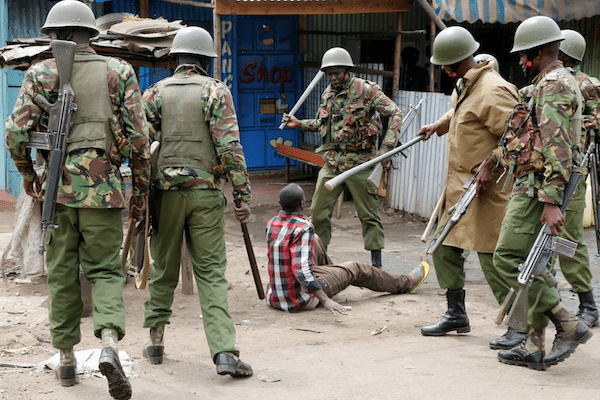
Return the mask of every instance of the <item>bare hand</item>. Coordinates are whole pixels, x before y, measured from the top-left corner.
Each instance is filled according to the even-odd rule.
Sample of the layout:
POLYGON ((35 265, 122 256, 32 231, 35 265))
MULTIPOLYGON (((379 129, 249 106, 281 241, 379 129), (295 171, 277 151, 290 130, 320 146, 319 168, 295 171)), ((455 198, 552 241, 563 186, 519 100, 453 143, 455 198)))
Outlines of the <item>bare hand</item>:
POLYGON ((438 122, 433 124, 427 125, 421 127, 416 136, 420 136, 421 134, 425 134, 423 141, 425 141, 429 139, 433 133, 437 133, 439 137, 440 136, 442 135, 438 132, 439 126, 438 122))
POLYGON ((487 159, 482 166, 481 169, 473 181, 476 183, 476 197, 480 197, 485 191, 489 187, 490 183, 494 180, 494 174, 492 173, 493 161, 487 159))
MULTIPOLYGON (((391 166, 391 162, 392 164, 391 158, 387 158, 387 159, 381 161, 382 166, 384 170, 388 170, 391 166)), ((382 145, 380 149, 378 151, 378 156, 382 155, 390 151, 391 149, 390 147, 386 145, 382 145)))
POLYGON ((237 220, 242 223, 246 223, 249 221, 249 217, 251 213, 250 207, 245 202, 241 201, 239 207, 234 206, 234 210, 237 220))
POLYGON ((347 313, 345 310, 345 308, 338 303, 333 300, 329 298, 328 298, 323 302, 322 302, 324 307, 328 310, 332 312, 333 315, 337 315, 337 313, 341 314, 342 315, 347 315, 347 313))
POLYGON ((31 181, 23 179, 23 183, 24 189, 26 194, 33 198, 37 200, 41 199, 40 198, 39 194, 41 189, 41 185, 39 180, 37 176, 31 181))
POLYGON ((564 216, 560 210, 559 206, 552 204, 544 203, 544 209, 540 220, 542 224, 547 223, 551 229, 553 235, 558 235, 562 230, 564 223, 564 216))
POLYGON ((137 222, 141 220, 145 214, 147 205, 144 197, 140 196, 132 196, 130 199, 130 205, 129 214, 131 219, 137 222))
POLYGON ((292 115, 284 113, 282 119, 282 123, 285 122, 287 127, 294 128, 299 127, 301 126, 301 122, 299 119, 292 115))

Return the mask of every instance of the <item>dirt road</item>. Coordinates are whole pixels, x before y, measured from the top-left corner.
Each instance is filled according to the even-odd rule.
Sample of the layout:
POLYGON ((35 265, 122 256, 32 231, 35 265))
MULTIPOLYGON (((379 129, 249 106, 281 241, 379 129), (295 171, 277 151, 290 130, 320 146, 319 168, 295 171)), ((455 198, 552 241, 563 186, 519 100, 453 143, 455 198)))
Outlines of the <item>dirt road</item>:
MULTIPOLYGON (((488 346, 488 341, 503 334, 507 327, 493 324, 497 305, 484 279, 475 256, 468 257, 466 272, 466 307, 473 330, 468 334, 433 338, 420 335, 419 326, 435 322, 446 309, 445 299, 433 272, 415 295, 386 295, 351 287, 335 297, 337 301, 352 308, 347 316, 334 316, 321 308, 308 312, 288 314, 270 309, 257 297, 238 223, 229 209, 227 213, 228 277, 230 284, 230 310, 236 323, 241 358, 253 366, 254 376, 247 379, 234 379, 217 375, 206 344, 197 297, 177 290, 171 323, 166 330, 164 365, 151 365, 141 357, 142 346, 147 340, 147 330, 142 328, 142 304, 148 293, 136 289, 132 279, 123 290, 127 307, 127 334, 119 347, 132 358, 133 399, 383 399, 498 399, 515 398, 544 399, 600 399, 598 376, 600 369, 600 329, 595 327, 595 335, 566 361, 543 372, 501 364, 488 346)), ((0 284, 0 301, 11 306, 0 305, 0 364, 40 364, 54 353, 49 341, 47 313, 47 290, 44 282, 21 284, 11 281, 0 284), (23 310, 18 305, 31 304, 23 310)), ((73 400, 110 399, 105 379, 99 376, 82 376, 80 385, 62 389, 48 369, 0 367, 0 399, 73 400)), ((426 247, 419 239, 426 224, 397 213, 383 215, 387 247, 383 250, 384 269, 396 273, 407 273, 418 264, 426 247)), ((359 221, 354 215, 353 205, 347 201, 343 206, 341 219, 334 219, 335 228, 330 248, 332 259, 339 261, 355 259, 368 262, 371 256, 363 249, 359 221)), ((249 226, 263 282, 268 281, 264 229, 267 220, 279 211, 275 201, 267 200, 282 187, 281 182, 270 183, 271 194, 253 202, 253 219, 249 226)), ((92 336, 92 318, 84 318, 82 325, 83 340, 74 350, 98 348, 101 342, 92 336)), ((587 233, 598 302, 600 269, 592 229, 587 233)), ((575 296, 561 276, 561 297, 573 311, 576 307, 575 296)), ((548 328, 545 346, 551 348, 555 329, 548 328)), ((11 223, 0 224, 5 233, 11 223)), ((310 192, 311 183, 301 183, 310 192)))

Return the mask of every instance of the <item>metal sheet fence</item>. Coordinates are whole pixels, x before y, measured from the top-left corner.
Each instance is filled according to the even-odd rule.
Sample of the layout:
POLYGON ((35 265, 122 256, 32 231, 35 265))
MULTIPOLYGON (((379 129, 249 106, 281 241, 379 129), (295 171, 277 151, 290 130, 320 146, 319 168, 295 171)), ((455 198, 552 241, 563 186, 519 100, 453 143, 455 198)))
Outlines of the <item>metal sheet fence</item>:
MULTIPOLYGON (((393 157, 388 194, 390 207, 408 212, 425 218, 429 218, 443 190, 447 166, 447 135, 441 136, 434 135, 428 141, 415 144, 404 152, 406 157, 399 154, 393 157)), ((410 108, 416 106, 422 98, 422 104, 415 114, 404 126, 401 140, 405 142, 415 137, 420 127, 434 122, 448 111, 451 107, 450 97, 441 93, 434 93, 399 91, 396 97, 396 102, 406 115, 410 108)))

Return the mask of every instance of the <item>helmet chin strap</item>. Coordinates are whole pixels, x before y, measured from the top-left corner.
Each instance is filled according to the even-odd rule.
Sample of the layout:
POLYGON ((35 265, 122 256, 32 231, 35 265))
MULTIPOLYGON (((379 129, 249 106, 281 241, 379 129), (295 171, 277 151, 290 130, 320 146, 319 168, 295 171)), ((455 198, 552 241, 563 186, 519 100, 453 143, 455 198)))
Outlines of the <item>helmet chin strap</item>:
POLYGON ((530 50, 526 51, 525 73, 526 77, 533 78, 533 59, 536 57, 539 50, 537 49, 532 49, 534 50, 530 50))
POLYGON ((457 93, 458 94, 459 94, 459 90, 457 84, 458 79, 461 79, 458 75, 458 69, 460 65, 461 61, 457 63, 450 65, 448 65, 449 70, 450 68, 450 72, 449 76, 451 77, 453 85, 457 93))

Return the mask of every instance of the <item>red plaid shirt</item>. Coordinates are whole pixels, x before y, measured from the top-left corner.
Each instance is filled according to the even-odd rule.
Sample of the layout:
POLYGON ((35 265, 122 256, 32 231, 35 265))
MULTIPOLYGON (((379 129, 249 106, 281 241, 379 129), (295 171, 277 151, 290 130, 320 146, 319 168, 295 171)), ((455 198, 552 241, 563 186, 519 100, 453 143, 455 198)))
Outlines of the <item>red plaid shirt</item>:
POLYGON ((315 280, 311 268, 314 263, 314 228, 310 221, 297 212, 291 213, 280 211, 279 215, 271 219, 267 225, 267 237, 269 264, 268 270, 270 281, 267 289, 266 300, 268 304, 275 308, 288 312, 294 312, 302 309, 313 296, 307 289, 308 285, 315 280))

